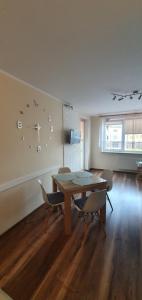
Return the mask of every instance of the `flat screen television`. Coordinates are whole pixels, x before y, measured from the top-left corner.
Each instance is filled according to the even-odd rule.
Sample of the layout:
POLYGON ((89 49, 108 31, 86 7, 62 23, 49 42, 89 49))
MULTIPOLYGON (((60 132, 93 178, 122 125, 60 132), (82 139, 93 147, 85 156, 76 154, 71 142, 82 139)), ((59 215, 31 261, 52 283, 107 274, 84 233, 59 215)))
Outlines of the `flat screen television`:
POLYGON ((81 135, 80 137, 80 132, 79 131, 74 129, 70 129, 69 134, 69 143, 72 144, 76 144, 80 143, 81 135))

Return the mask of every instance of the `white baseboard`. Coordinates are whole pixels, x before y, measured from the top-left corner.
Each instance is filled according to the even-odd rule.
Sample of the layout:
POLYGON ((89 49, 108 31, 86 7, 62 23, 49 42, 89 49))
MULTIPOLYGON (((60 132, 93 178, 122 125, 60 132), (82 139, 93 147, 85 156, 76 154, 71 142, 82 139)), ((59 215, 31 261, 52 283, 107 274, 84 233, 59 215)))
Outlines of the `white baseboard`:
POLYGON ((25 176, 16 178, 6 182, 0 185, 0 192, 2 192, 14 187, 25 182, 40 176, 53 171, 58 169, 60 166, 56 165, 58 166, 53 166, 45 169, 39 170, 25 176))

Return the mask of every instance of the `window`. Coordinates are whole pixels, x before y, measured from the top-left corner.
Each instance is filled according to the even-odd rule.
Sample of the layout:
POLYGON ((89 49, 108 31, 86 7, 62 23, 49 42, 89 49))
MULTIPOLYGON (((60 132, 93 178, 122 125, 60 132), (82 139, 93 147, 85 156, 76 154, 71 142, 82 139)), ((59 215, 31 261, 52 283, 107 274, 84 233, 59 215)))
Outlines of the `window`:
POLYGON ((114 150, 121 150, 122 146, 121 144, 122 138, 122 124, 118 122, 119 123, 115 123, 111 122, 113 123, 106 123, 104 129, 104 149, 109 151, 114 150))
POLYGON ((127 119, 123 117, 122 119, 115 119, 117 118, 109 119, 104 119, 102 130, 103 134, 102 135, 102 151, 113 152, 121 152, 134 153, 138 153, 142 152, 142 115, 137 118, 135 118, 132 116, 127 117, 127 119))

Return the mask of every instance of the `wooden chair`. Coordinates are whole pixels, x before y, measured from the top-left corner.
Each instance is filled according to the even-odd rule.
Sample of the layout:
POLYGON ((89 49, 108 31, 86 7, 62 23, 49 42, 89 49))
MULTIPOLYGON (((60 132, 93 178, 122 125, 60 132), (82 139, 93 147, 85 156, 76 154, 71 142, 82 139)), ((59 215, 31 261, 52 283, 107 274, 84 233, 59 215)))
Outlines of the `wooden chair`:
POLYGON ((99 190, 94 192, 93 192, 87 197, 74 200, 74 205, 78 212, 80 217, 83 218, 84 226, 84 239, 83 244, 85 243, 87 236, 89 228, 90 223, 92 223, 94 219, 95 216, 99 217, 100 222, 101 222, 104 234, 106 236, 104 225, 100 216, 100 209, 105 205, 106 201, 106 190, 99 190))
POLYGON ((42 193, 43 199, 47 205, 47 208, 51 208, 56 207, 63 213, 62 206, 64 203, 64 194, 62 192, 46 193, 46 192, 43 185, 41 180, 39 179, 37 180, 40 185, 42 193))

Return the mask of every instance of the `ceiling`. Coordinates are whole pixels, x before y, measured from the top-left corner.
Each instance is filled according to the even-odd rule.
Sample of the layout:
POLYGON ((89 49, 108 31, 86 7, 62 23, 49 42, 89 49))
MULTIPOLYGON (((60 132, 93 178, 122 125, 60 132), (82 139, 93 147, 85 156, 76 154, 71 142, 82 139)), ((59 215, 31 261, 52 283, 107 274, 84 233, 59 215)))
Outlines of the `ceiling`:
POLYGON ((135 111, 142 110, 142 100, 132 99, 126 99, 122 101, 112 101, 111 92, 128 92, 133 90, 142 89, 142 0, 118 0, 120 1, 109 0, 105 1, 101 0, 49 0, 0 0, 0 68, 9 73, 45 91, 63 101, 76 106, 83 113, 91 115, 135 111))

